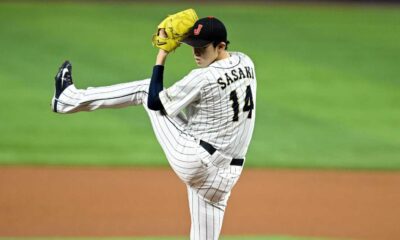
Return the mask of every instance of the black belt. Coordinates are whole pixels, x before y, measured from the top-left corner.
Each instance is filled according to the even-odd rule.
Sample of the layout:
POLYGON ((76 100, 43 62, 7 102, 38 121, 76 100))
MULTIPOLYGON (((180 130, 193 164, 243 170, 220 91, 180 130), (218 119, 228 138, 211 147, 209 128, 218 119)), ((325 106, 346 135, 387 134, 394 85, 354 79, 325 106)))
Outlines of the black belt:
MULTIPOLYGON (((215 153, 216 149, 210 144, 202 140, 200 140, 200 145, 211 155, 213 155, 215 153)), ((231 161, 230 165, 239 166, 243 166, 244 160, 244 159, 233 158, 231 161)))

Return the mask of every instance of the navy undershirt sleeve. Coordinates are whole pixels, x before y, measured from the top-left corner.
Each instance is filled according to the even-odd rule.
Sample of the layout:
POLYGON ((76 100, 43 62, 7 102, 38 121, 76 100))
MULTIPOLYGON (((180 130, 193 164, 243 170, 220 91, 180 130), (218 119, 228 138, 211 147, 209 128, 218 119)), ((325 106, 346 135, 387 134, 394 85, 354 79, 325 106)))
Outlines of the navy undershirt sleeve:
POLYGON ((162 110, 164 109, 159 97, 159 93, 163 90, 163 78, 164 66, 160 65, 155 65, 153 68, 153 72, 149 88, 148 100, 147 104, 149 109, 156 111, 158 110, 162 110))

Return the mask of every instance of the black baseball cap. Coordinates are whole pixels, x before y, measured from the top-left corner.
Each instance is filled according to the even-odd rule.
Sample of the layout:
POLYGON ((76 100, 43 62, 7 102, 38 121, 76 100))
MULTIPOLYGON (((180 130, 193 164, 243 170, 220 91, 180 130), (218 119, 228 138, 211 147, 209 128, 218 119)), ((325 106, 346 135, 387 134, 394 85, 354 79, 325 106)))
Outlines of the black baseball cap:
POLYGON ((227 38, 227 33, 226 29, 224 25, 221 21, 214 17, 208 17, 202 18, 196 21, 193 27, 189 30, 189 34, 186 38, 181 41, 195 48, 203 47, 212 42, 223 42, 228 43, 227 38))

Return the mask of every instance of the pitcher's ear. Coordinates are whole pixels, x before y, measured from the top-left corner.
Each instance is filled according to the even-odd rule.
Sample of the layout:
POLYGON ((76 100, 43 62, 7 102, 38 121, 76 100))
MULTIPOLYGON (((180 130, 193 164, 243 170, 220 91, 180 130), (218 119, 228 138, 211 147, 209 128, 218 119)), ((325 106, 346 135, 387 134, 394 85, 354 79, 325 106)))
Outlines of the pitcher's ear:
POLYGON ((220 42, 218 45, 218 49, 219 49, 223 50, 226 49, 226 45, 227 46, 225 42, 220 42))

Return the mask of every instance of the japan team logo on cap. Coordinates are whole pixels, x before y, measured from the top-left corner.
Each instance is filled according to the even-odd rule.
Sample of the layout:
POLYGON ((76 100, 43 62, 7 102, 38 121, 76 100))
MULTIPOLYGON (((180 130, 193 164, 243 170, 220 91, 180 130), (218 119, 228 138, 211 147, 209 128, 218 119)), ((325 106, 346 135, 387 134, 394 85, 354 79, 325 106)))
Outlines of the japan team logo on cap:
POLYGON ((195 29, 194 30, 194 35, 197 35, 195 36, 199 35, 201 30, 203 26, 202 24, 199 24, 197 28, 195 29))

